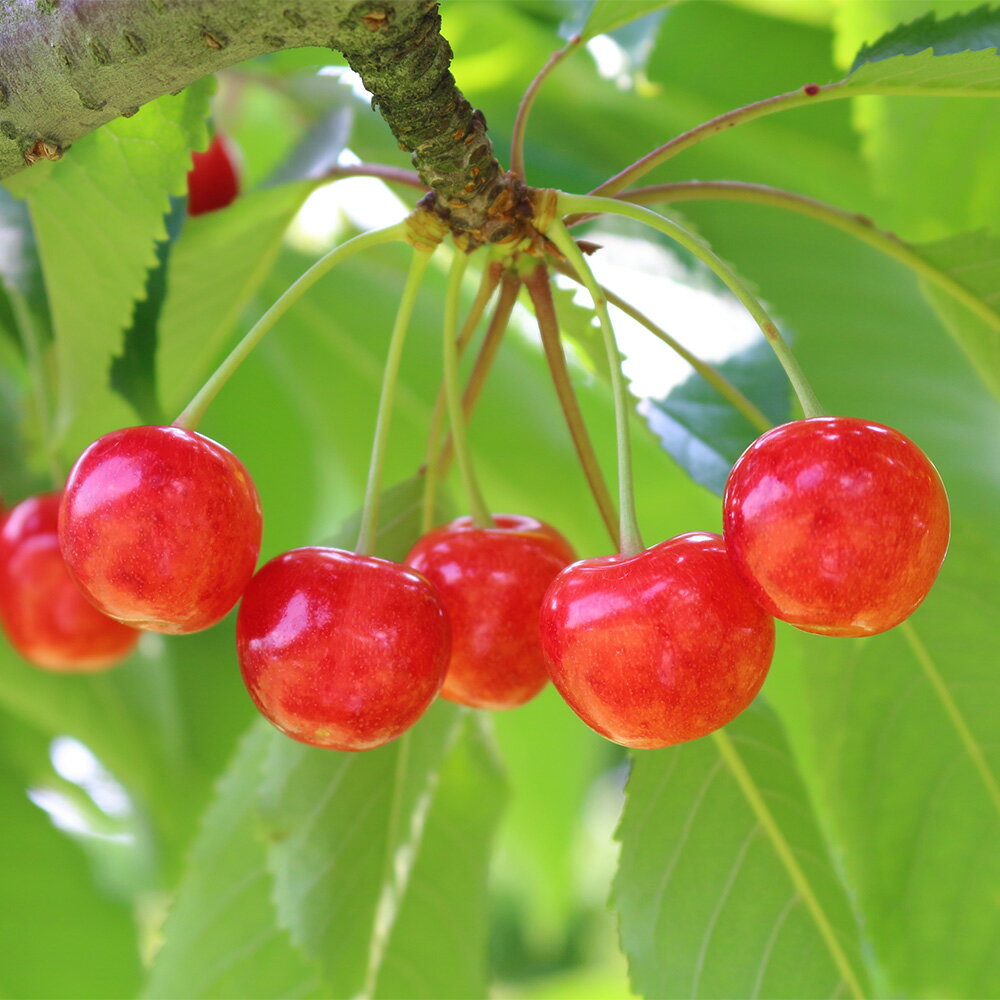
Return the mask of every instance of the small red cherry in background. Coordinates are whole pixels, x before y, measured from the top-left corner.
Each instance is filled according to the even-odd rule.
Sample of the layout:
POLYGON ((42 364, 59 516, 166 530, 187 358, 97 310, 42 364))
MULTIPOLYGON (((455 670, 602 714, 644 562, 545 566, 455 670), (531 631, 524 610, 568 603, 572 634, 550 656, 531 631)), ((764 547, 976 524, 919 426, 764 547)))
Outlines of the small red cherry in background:
POLYGON ((109 618, 93 607, 69 575, 59 548, 57 528, 60 493, 51 493, 29 498, 16 505, 6 517, 0 530, 0 616, 10 642, 26 660, 46 669, 67 672, 91 672, 105 669, 117 663, 130 653, 137 643, 140 633, 109 618))
POLYGON ((259 710, 281 731, 305 744, 344 751, 371 750, 395 739, 416 722, 437 695, 443 681, 449 654, 449 625, 436 592, 426 579, 406 566, 375 557, 324 547, 304 547, 279 555, 264 565, 252 580, 242 600, 237 621, 237 650, 244 683, 259 710))
POLYGON ((167 426, 139 426, 111 432, 88 447, 78 459, 68 477, 59 517, 60 545, 70 573, 99 610, 133 627, 168 633, 192 633, 215 624, 235 605, 254 572, 262 533, 262 516, 257 492, 243 464, 223 446, 193 431, 167 426))
POLYGON ((702 737, 728 723, 751 703, 767 675, 774 649, 774 622, 756 604, 730 562, 721 536, 709 533, 688 533, 665 541, 630 557, 618 555, 581 560, 567 567, 553 582, 544 599, 540 622, 542 645, 554 684, 570 706, 591 728, 616 743, 635 748, 663 747, 702 737))
POLYGON ((905 620, 925 598, 937 575, 949 544, 950 520, 946 491, 934 466, 916 445, 893 428, 857 418, 820 417, 786 423, 760 436, 738 460, 728 478, 724 498, 724 535, 731 558, 763 609, 805 631, 838 636, 863 636, 883 632, 905 620))
POLYGON ((535 519, 518 515, 494 514, 495 527, 477 528, 469 517, 460 518, 423 536, 409 553, 405 562, 428 578, 437 589, 452 626, 452 653, 441 695, 447 699, 477 708, 502 709, 518 706, 533 698, 549 680, 538 636, 538 620, 543 596, 554 577, 576 557, 570 544, 554 528, 535 519))
POLYGON ((228 140, 217 132, 206 151, 192 153, 193 165, 187 176, 188 194, 188 214, 194 216, 217 210, 230 204, 239 192, 239 180, 234 152, 228 140))

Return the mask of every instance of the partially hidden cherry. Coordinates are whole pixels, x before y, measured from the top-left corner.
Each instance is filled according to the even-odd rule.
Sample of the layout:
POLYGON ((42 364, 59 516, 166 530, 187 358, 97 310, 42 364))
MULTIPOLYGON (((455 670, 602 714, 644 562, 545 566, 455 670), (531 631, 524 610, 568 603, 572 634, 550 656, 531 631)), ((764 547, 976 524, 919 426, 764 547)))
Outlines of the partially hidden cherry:
POLYGON ((665 541, 630 557, 618 555, 581 560, 562 571, 548 590, 543 603, 540 622, 542 645, 554 684, 570 706, 591 728, 616 743, 633 748, 659 748, 702 737, 728 723, 750 704, 766 678, 774 648, 774 622, 756 604, 730 562, 721 536, 709 533, 688 533, 665 541))
POLYGON ((424 577, 402 564, 332 548, 304 547, 281 554, 264 565, 252 580, 242 600, 237 620, 237 650, 244 683, 259 710, 280 730, 302 743, 346 752, 376 748, 395 739, 415 723, 439 693, 449 656, 449 622, 436 592, 424 577))
POLYGON ((217 210, 227 206, 234 200, 239 192, 239 179, 236 167, 236 158, 229 142, 222 134, 216 133, 205 151, 192 153, 192 168, 187 175, 188 195, 188 214, 194 216, 217 210))
POLYGON ((724 498, 724 535, 731 559, 763 609, 805 631, 838 636, 864 636, 883 632, 905 620, 925 598, 936 577, 947 550, 950 528, 949 506, 943 483, 929 459, 914 443, 893 428, 857 418, 823 417, 785 423, 759 437, 738 460, 728 478, 724 498))
POLYGON ((16 505, 6 517, 0 530, 0 618, 10 642, 25 659, 42 668, 64 672, 92 672, 106 669, 124 659, 136 645, 140 633, 105 616, 90 603, 70 576, 60 552, 57 529, 60 493, 50 493, 29 498, 16 505))
POLYGON ((493 527, 477 528, 469 517, 460 518, 421 537, 407 557, 406 563, 427 577, 438 590, 450 621, 452 636, 451 658, 441 694, 444 698, 476 708, 503 709, 521 705, 539 693, 549 679, 538 636, 539 614, 544 593, 557 574, 576 557, 567 540, 551 526, 530 517, 497 513, 493 527))
POLYGON ((99 610, 133 627, 168 633, 191 633, 215 624, 235 605, 254 572, 262 534, 262 516, 256 488, 242 463, 227 448, 196 432, 168 426, 139 426, 111 432, 88 447, 73 466, 66 484, 59 519, 60 544, 69 572, 99 610))

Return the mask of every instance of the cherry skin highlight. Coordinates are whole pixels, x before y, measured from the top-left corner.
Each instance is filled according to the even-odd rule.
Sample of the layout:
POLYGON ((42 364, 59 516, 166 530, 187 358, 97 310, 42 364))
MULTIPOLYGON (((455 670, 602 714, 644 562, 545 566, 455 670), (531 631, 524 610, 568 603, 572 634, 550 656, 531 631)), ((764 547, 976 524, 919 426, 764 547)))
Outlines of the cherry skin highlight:
POLYGON ((537 695, 549 679, 538 636, 538 621, 543 596, 554 577, 576 557, 570 544, 556 529, 535 519, 518 515, 494 514, 494 528, 477 528, 469 517, 460 518, 423 536, 409 553, 405 562, 428 578, 437 589, 451 623, 452 652, 441 696, 471 707, 499 710, 521 705, 537 695))
POLYGON ((768 672, 774 649, 774 621, 757 606, 729 559, 721 536, 709 533, 689 533, 664 541, 632 557, 617 555, 582 560, 567 567, 551 584, 543 603, 540 623, 542 646, 554 684, 570 706, 592 729, 618 744, 635 748, 660 748, 699 738, 724 726, 752 703, 768 672))
POLYGON ((823 417, 791 422, 765 433, 746 450, 729 474, 724 497, 724 535, 731 558, 762 609, 805 631, 837 636, 866 636, 886 631, 906 619, 924 599, 933 584, 947 550, 950 530, 949 507, 944 487, 934 465, 916 445, 893 428, 857 418, 823 417))
POLYGON ((276 727, 299 742, 342 751, 361 751, 379 747, 398 737, 416 722, 438 694, 447 668, 450 640, 447 616, 432 585, 418 573, 398 563, 331 548, 307 547, 289 551, 267 562, 253 578, 243 598, 237 620, 237 649, 243 680, 256 706, 276 727))
POLYGON ((125 624, 153 631, 178 634, 199 631, 216 623, 235 605, 254 572, 262 533, 262 516, 257 492, 243 464, 223 446, 193 431, 161 426, 139 426, 111 432, 87 447, 68 476, 59 517, 59 537, 64 559, 72 576, 99 610, 125 624))
POLYGON ((192 153, 192 168, 187 175, 188 195, 188 214, 194 216, 217 210, 229 205, 239 193, 239 179, 235 163, 235 156, 228 140, 217 132, 206 151, 192 153))
POLYGON ((59 546, 57 528, 60 493, 51 493, 29 498, 16 505, 6 517, 0 530, 0 618, 10 642, 26 660, 46 670, 83 673, 104 670, 125 658, 135 647, 140 633, 105 616, 90 603, 68 573, 59 546))

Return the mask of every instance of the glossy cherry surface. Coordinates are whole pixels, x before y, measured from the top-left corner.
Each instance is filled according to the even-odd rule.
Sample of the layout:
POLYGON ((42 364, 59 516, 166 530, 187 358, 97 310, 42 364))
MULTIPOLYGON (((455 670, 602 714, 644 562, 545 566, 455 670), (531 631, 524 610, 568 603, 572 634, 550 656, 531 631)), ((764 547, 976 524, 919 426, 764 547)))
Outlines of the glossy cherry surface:
POLYGON ((192 168, 187 175, 188 195, 188 214, 194 216, 217 210, 230 204, 239 192, 239 178, 235 162, 235 155, 228 140, 216 133, 206 151, 192 153, 192 168))
POLYGON ((708 533, 690 533, 666 540, 630 558, 617 555, 583 560, 567 567, 554 581, 544 599, 541 616, 542 645, 554 684, 572 709, 594 730, 616 743, 635 748, 664 747, 701 737, 725 725, 751 703, 767 675, 774 648, 774 621, 757 606, 731 564, 720 536, 708 533))
POLYGON ((538 634, 539 614, 544 593, 557 574, 576 557, 568 541, 552 527, 530 517, 497 513, 492 528, 476 528, 469 517, 460 518, 425 535, 410 552, 405 562, 428 578, 437 588, 451 623, 452 649, 447 675, 441 693, 447 699, 477 708, 502 709, 518 706, 534 697, 549 680, 538 634))
POLYGON ((771 614, 806 631, 839 636, 863 636, 882 632, 900 623, 914 611, 930 590, 946 553, 950 529, 948 500, 939 475, 923 451, 896 430, 870 421, 843 417, 824 417, 792 422, 773 429, 754 442, 736 463, 728 479, 724 499, 724 535, 732 559, 760 605, 771 614))
POLYGON ((188 633, 207 628, 222 618, 236 603, 254 572, 262 533, 262 516, 257 492, 243 464, 223 446, 195 432, 172 427, 140 426, 109 433, 87 448, 74 465, 67 480, 59 521, 60 545, 70 573, 101 611, 134 627, 169 633, 188 633))
POLYGON ((305 744, 345 751, 368 750, 390 742, 415 723, 435 698, 444 679, 449 653, 448 620, 434 588, 420 574, 398 563, 335 549, 307 547, 289 551, 267 562, 254 577, 243 598, 237 621, 237 649, 244 682, 258 709, 280 730, 305 744))
POLYGON ((55 671, 88 672, 102 670, 119 662, 130 653, 138 641, 139 633, 102 614, 86 598, 67 571, 59 547, 57 528, 60 494, 52 493, 29 498, 16 505, 5 518, 0 533, 0 617, 9 640, 23 657, 38 666, 55 671))

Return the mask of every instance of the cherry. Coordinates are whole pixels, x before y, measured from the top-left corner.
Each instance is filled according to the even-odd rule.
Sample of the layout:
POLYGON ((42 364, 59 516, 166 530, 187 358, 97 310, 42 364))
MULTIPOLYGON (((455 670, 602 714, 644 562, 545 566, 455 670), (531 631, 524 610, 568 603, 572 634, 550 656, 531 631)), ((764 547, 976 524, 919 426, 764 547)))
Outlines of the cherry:
POLYGON ((265 564, 252 580, 242 600, 237 620, 237 650, 244 683, 257 707, 278 729, 304 744, 345 751, 361 751, 387 744, 413 725, 435 698, 444 679, 449 653, 449 625, 437 593, 424 577, 402 564, 337 549, 307 546, 279 555, 265 564))
POLYGON ((554 684, 570 706, 591 728, 616 743, 635 748, 660 748, 701 737, 725 725, 749 705, 761 687, 770 666, 774 645, 774 622, 755 603, 730 562, 721 536, 709 533, 689 533, 664 541, 633 556, 616 555, 582 560, 564 569, 550 586, 543 603, 540 622, 542 646, 554 684))
POLYGON ((897 430, 865 420, 845 417, 822 417, 791 422, 773 429, 756 440, 738 460, 728 478, 724 498, 724 535, 732 560, 763 609, 805 631, 838 636, 861 636, 879 633, 899 624, 919 606, 933 584, 948 547, 950 523, 947 495, 937 471, 923 452, 897 430))
POLYGON ((258 494, 243 464, 223 446, 193 431, 167 426, 138 426, 111 432, 88 447, 76 462, 68 477, 59 517, 60 545, 71 575, 101 611, 127 624, 158 632, 189 634, 217 623, 235 604, 253 575, 263 531, 258 494))
POLYGON ((192 153, 193 165, 187 176, 188 194, 188 214, 194 216, 220 209, 230 204, 239 193, 239 179, 235 164, 235 156, 228 140, 217 132, 206 151, 192 153))
POLYGON ((437 588, 451 624, 452 652, 441 696, 458 703, 480 708, 503 709, 521 705, 536 695, 549 680, 538 637, 538 619, 543 595, 554 578, 576 556, 566 539, 553 528, 533 518, 499 513, 493 516, 495 527, 479 528, 466 516, 426 534, 407 555, 406 563, 427 577, 437 588))
POLYGON ((25 659, 45 669, 69 672, 93 672, 112 666, 129 654, 138 641, 140 633, 107 617, 91 605, 67 571, 59 547, 57 528, 60 493, 51 493, 29 498, 16 505, 8 514, 0 531, 0 616, 10 642, 25 659))

